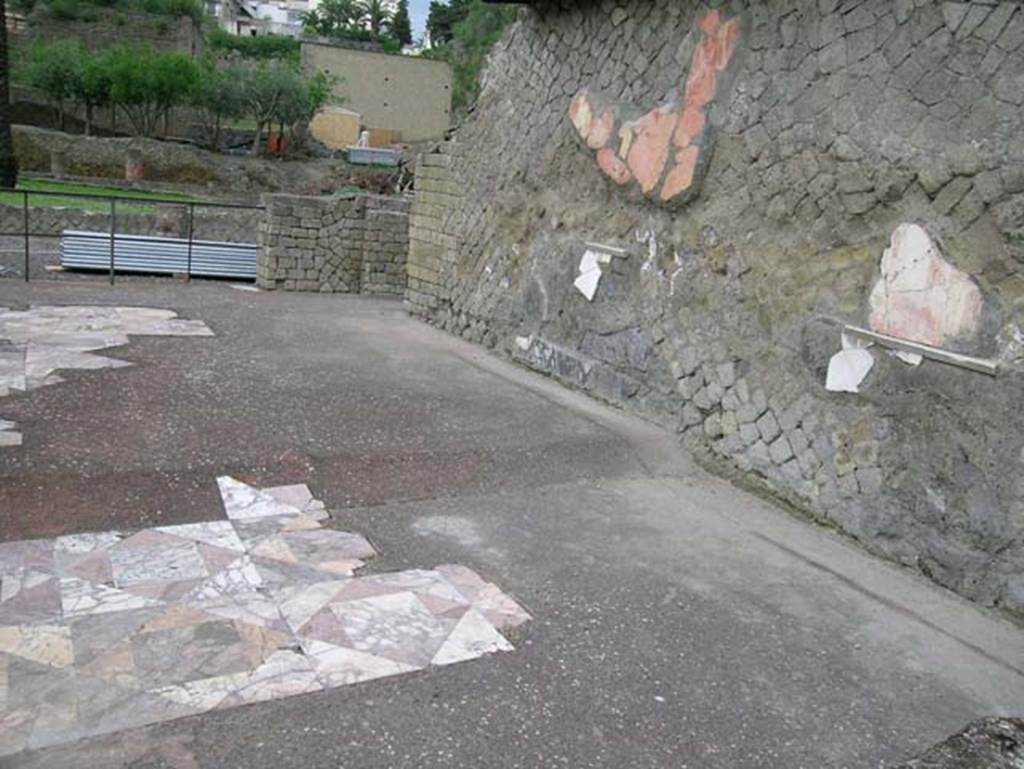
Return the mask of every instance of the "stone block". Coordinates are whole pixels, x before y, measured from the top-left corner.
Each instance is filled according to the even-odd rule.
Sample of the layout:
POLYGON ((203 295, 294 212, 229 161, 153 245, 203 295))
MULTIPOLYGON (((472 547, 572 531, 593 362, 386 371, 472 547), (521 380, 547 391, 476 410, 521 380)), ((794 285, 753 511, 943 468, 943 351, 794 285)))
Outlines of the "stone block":
POLYGON ((769 455, 774 463, 781 464, 789 460, 793 457, 793 451, 785 435, 778 435, 780 436, 769 445, 769 455))
POLYGON ((767 412, 755 422, 760 434, 766 443, 774 440, 780 433, 780 428, 772 412, 767 412))

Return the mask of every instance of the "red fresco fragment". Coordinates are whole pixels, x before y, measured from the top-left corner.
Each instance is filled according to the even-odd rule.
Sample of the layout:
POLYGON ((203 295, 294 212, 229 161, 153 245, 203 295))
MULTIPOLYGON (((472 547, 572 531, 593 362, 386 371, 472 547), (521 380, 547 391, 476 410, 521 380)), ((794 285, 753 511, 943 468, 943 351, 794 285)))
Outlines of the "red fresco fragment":
POLYGON ((700 110, 712 100, 715 91, 717 73, 716 66, 719 46, 716 38, 704 38, 696 48, 691 64, 691 68, 687 81, 685 91, 685 103, 700 110))
POLYGON ((605 174, 619 185, 624 185, 635 178, 646 195, 656 191, 667 163, 673 164, 661 190, 660 198, 666 202, 691 187, 704 143, 700 139, 707 126, 707 110, 715 96, 718 73, 729 66, 737 48, 741 30, 738 16, 724 23, 718 10, 710 10, 699 17, 695 24, 702 34, 694 52, 680 104, 658 108, 628 125, 632 130, 633 138, 625 163, 610 145, 615 138, 619 115, 613 110, 607 110, 598 117, 590 113, 593 108, 585 93, 578 94, 570 106, 569 114, 581 136, 590 148, 597 150, 598 165, 605 174), (677 149, 673 163, 670 159, 673 144, 677 149))
POLYGON ((661 193, 661 200, 668 201, 690 188, 693 182, 700 151, 698 146, 691 145, 677 152, 676 157, 676 165, 667 177, 661 193))
POLYGON ((703 129, 705 124, 705 118, 704 113, 700 110, 687 105, 682 114, 674 139, 676 146, 681 148, 686 147, 692 143, 699 136, 703 129))
POLYGON ((608 177, 621 186, 626 184, 633 178, 626 164, 621 160, 613 149, 609 147, 605 147, 597 153, 597 161, 600 168, 608 177))
POLYGON ((670 108, 658 108, 631 124, 636 136, 628 154, 628 165, 644 192, 649 193, 655 188, 659 181, 668 158, 670 142, 679 120, 679 114, 670 108))

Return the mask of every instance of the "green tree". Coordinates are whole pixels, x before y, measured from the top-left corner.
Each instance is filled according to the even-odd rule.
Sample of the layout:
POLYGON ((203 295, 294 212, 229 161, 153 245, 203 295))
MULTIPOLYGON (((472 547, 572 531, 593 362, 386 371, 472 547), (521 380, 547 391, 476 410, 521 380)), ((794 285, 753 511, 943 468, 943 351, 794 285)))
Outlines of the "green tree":
POLYGON ((12 188, 16 186, 17 180, 17 165, 13 147, 10 120, 9 76, 6 17, 6 7, 5 0, 0 0, 0 187, 12 188))
POLYGON ((21 74, 22 80, 31 87, 41 91, 58 111, 60 129, 65 130, 66 114, 66 103, 74 97, 77 83, 81 74, 81 62, 84 55, 84 48, 78 40, 63 40, 52 43, 36 42, 29 50, 26 63, 21 74))
POLYGON ((452 40, 454 26, 465 17, 473 0, 450 0, 446 2, 439 0, 431 0, 426 26, 431 46, 440 46, 448 43, 452 40))
POLYGON ((239 78, 244 83, 245 113, 256 122, 256 130, 250 154, 259 155, 264 128, 278 126, 282 135, 287 131, 294 133, 295 124, 308 122, 329 99, 334 81, 327 73, 318 73, 309 78, 304 78, 297 67, 277 60, 254 67, 248 67, 239 78))
POLYGON ((104 56, 84 53, 75 79, 72 84, 72 98, 85 108, 85 134, 90 135, 92 131, 94 113, 95 109, 110 104, 112 84, 108 65, 104 56))
POLYGON ((485 3, 481 0, 465 0, 461 8, 462 18, 455 22, 451 29, 449 40, 446 44, 434 47, 424 54, 428 57, 448 61, 453 71, 452 101, 455 108, 465 108, 475 100, 480 90, 480 75, 490 50, 515 18, 516 8, 508 4, 485 3))
POLYGON ((413 41, 411 23, 408 8, 408 0, 399 0, 398 6, 390 24, 390 33, 397 39, 401 45, 410 45, 413 41))
POLYGON ((322 0, 317 8, 303 15, 303 23, 307 30, 315 34, 328 37, 357 27, 362 16, 362 11, 357 0, 322 0))
POLYGON ((256 123, 256 130, 250 154, 255 156, 259 154, 263 130, 278 121, 282 112, 298 87, 301 79, 295 68, 281 62, 275 61, 248 69, 245 75, 245 91, 246 112, 256 123))
POLYGON ((364 23, 368 25, 371 33, 375 36, 380 36, 384 30, 391 22, 392 16, 384 0, 363 0, 357 5, 362 17, 357 21, 360 24, 364 23))
POLYGON ((196 83, 190 98, 190 103, 198 109, 208 145, 211 149, 219 149, 223 122, 238 119, 246 115, 246 89, 247 67, 233 62, 218 66, 215 62, 208 60, 203 63, 200 76, 196 83))
POLYGON ((160 120, 166 118, 171 108, 186 101, 194 93, 201 75, 199 66, 190 56, 174 53, 156 54, 149 48, 138 49, 122 46, 110 50, 106 57, 111 86, 111 98, 121 109, 128 119, 134 133, 140 136, 154 135, 160 120))

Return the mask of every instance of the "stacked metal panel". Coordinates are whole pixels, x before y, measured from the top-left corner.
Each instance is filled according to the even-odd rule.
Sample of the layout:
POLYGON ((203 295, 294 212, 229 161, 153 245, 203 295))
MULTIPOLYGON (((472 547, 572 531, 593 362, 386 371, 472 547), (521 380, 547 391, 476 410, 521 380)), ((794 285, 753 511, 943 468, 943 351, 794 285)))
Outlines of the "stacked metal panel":
MULTIPOLYGON (((191 257, 188 239, 115 234, 113 259, 115 272, 126 272, 160 274, 189 274, 197 276, 255 279, 258 244, 195 240, 191 241, 191 257)), ((111 239, 109 233, 69 230, 64 230, 60 238, 61 266, 71 269, 109 270, 111 265, 111 239)))

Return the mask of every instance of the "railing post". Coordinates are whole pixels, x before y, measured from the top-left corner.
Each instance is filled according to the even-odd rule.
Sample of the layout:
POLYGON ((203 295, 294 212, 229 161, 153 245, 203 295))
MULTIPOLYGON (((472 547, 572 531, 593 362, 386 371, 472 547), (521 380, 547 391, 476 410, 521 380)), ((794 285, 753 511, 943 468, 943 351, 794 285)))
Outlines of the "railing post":
POLYGON ((24 278, 25 282, 29 282, 30 278, 30 247, 29 220, 28 191, 23 191, 23 212, 24 234, 24 278))
POLYGON ((187 262, 186 280, 190 282, 191 276, 193 241, 194 207, 194 203, 190 201, 189 206, 188 231, 187 262))
POLYGON ((110 251, 109 274, 110 284, 115 285, 115 240, 116 218, 116 197, 112 197, 110 205, 110 251))

